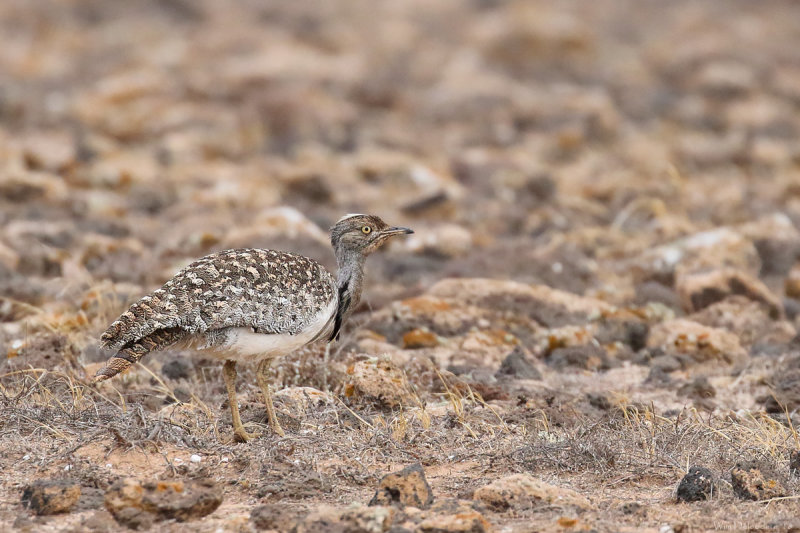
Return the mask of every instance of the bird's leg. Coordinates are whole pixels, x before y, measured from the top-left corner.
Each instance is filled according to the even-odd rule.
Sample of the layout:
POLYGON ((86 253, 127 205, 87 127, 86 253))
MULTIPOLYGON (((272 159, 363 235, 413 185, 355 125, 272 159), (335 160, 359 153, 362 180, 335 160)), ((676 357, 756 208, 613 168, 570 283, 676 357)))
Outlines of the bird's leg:
POLYGON ((258 436, 257 434, 251 434, 247 433, 241 421, 235 389, 237 373, 236 370, 236 362, 231 360, 226 360, 223 367, 223 374, 228 396, 232 417, 232 422, 235 440, 242 442, 246 442, 258 436))
POLYGON ((328 381, 329 369, 328 365, 330 356, 330 350, 331 342, 326 343, 323 361, 323 392, 328 393, 328 381))
POLYGON ((285 434, 278 421, 275 411, 268 381, 266 374, 268 371, 271 360, 269 359, 264 359, 258 363, 256 374, 258 383, 262 391, 267 412, 269 425, 275 433, 282 437, 286 435, 285 434))

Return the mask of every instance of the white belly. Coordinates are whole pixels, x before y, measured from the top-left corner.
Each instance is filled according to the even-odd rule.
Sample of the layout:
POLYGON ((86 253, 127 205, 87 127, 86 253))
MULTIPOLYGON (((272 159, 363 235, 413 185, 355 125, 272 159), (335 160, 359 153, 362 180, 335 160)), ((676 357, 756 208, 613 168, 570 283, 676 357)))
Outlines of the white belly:
MULTIPOLYGON (((215 357, 221 359, 232 359, 238 361, 247 362, 287 355, 311 342, 324 329, 331 323, 331 318, 336 310, 337 303, 335 299, 327 308, 319 312, 311 323, 303 330, 297 334, 265 334, 255 333, 250 327, 231 328, 225 342, 216 346, 203 350, 215 357)), ((204 347, 195 345, 198 349, 204 347)))

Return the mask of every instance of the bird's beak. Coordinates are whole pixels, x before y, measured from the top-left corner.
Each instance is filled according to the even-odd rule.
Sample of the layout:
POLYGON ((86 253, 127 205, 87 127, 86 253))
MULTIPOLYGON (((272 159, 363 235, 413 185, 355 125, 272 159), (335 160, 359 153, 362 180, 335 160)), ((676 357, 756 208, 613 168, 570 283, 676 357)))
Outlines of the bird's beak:
POLYGON ((412 229, 403 227, 391 227, 381 231, 382 235, 387 236, 399 235, 408 234, 413 234, 414 232, 412 229))

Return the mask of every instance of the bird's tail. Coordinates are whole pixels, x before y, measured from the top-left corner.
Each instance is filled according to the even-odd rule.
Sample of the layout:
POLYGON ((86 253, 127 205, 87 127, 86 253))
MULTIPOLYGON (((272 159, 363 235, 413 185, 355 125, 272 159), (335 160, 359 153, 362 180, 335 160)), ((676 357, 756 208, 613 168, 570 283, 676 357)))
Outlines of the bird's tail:
POLYGON ((158 330, 143 338, 128 344, 118 351, 115 355, 108 359, 105 365, 97 371, 91 383, 97 383, 109 379, 126 370, 143 358, 149 352, 164 349, 174 344, 186 336, 186 331, 181 328, 169 328, 158 330))

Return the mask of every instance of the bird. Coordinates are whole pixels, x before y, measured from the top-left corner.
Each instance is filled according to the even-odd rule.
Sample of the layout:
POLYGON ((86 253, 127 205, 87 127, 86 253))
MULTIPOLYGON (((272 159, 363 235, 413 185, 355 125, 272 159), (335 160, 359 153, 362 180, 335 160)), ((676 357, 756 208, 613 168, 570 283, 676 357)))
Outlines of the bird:
POLYGON ((310 258, 289 252, 254 248, 231 249, 212 253, 188 265, 156 290, 137 301, 108 327, 100 339, 101 346, 115 352, 94 375, 93 385, 108 379, 126 370, 148 353, 173 347, 195 350, 223 363, 223 375, 231 411, 234 439, 239 442, 246 442, 260 435, 247 433, 241 421, 236 396, 237 363, 256 363, 256 379, 263 394, 270 428, 281 437, 285 435, 276 416, 266 374, 273 360, 309 344, 324 340, 329 343, 338 339, 344 322, 360 301, 363 286, 365 259, 393 236, 415 233, 410 228, 389 225, 376 215, 348 214, 339 219, 330 229, 330 239, 337 264, 336 278, 320 263, 310 258))

